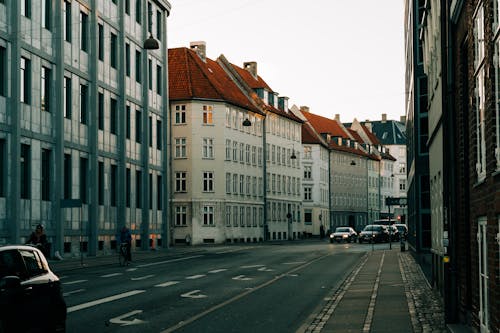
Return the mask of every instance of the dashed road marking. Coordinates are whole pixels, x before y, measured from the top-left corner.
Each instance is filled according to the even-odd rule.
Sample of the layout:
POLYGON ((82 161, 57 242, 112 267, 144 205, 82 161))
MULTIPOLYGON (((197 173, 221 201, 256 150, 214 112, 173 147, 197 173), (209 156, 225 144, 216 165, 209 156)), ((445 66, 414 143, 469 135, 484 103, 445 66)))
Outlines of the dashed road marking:
POLYGON ((215 269, 217 270, 212 270, 207 273, 213 274, 225 271, 227 271, 227 269, 215 269))
POLYGON ((155 285, 155 287, 166 287, 174 285, 180 283, 179 281, 169 281, 159 284, 155 285))
POLYGON ((197 299, 209 297, 206 295, 198 293, 202 290, 194 290, 187 293, 181 294, 181 297, 188 298, 192 298, 197 299))
POLYGON ((63 293, 64 298, 65 297, 69 296, 73 294, 79 293, 85 291, 85 289, 79 289, 77 290, 76 290, 68 292, 63 293))
POLYGON ((192 280, 201 278, 207 276, 204 274, 199 274, 197 275, 189 276, 184 279, 188 279, 192 280))
POLYGON ((236 280, 245 281, 252 280, 252 278, 248 277, 247 277, 244 275, 241 275, 234 277, 231 279, 236 280))
POLYGON ((88 308, 105 303, 106 303, 135 295, 146 292, 146 290, 133 290, 128 292, 127 292, 107 297, 88 302, 73 306, 68 308, 67 311, 69 313, 77 311, 88 308))
POLYGON ((107 278, 121 275, 124 273, 112 273, 110 274, 103 275, 100 277, 104 278, 107 278))
POLYGON ((65 282, 62 284, 66 285, 70 285, 82 283, 89 281, 87 280, 77 280, 73 281, 65 282))
POLYGON ((147 275, 145 276, 133 278, 131 278, 132 281, 136 281, 143 280, 156 276, 154 275, 147 275))

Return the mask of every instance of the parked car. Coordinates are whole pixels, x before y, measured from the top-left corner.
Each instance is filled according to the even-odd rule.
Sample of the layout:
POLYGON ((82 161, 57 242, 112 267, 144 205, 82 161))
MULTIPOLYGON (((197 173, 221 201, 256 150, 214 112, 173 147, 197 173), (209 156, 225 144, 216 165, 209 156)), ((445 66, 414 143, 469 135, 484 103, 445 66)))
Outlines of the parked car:
POLYGON ((400 240, 400 235, 399 231, 397 227, 393 225, 390 225, 386 227, 388 228, 391 241, 396 241, 396 242, 400 240))
POLYGON ((400 236, 404 240, 406 241, 407 240, 408 232, 408 226, 407 228, 406 224, 394 224, 395 227, 399 230, 400 236))
POLYGON ((337 227, 334 233, 330 234, 330 243, 334 243, 332 242, 335 241, 339 243, 344 241, 345 242, 356 242, 357 238, 357 234, 355 230, 353 228, 349 227, 337 227))
POLYGON ((45 257, 41 251, 35 247, 22 245, 12 245, 8 246, 0 246, 0 332, 65 332, 65 326, 67 311, 66 303, 63 297, 59 278, 52 272, 45 257))
POLYGON ((380 225, 368 225, 359 233, 358 237, 359 243, 368 242, 368 243, 377 242, 388 242, 389 240, 389 232, 386 226, 380 225))

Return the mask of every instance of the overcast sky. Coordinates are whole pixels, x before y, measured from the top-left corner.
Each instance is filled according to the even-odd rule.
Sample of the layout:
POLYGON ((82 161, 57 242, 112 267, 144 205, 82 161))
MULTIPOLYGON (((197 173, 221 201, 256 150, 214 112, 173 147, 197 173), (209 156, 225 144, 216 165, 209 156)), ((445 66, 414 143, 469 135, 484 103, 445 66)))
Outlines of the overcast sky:
POLYGON ((207 45, 207 56, 215 60, 221 53, 231 62, 241 67, 245 61, 257 61, 258 73, 274 91, 289 98, 290 105, 308 105, 313 113, 332 118, 339 113, 343 122, 351 122, 355 117, 359 120, 381 120, 381 113, 386 113, 389 119, 398 120, 404 113, 404 31, 403 26, 404 0, 312 0, 308 1, 290 0, 169 0, 172 8, 168 21, 168 47, 189 47, 190 41, 205 41, 207 45))

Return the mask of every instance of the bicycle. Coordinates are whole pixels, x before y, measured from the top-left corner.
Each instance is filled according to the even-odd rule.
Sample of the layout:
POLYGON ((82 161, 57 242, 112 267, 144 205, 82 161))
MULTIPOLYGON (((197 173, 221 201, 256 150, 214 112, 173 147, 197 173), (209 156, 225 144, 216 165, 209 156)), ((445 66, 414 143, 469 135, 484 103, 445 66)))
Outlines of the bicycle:
POLYGON ((118 252, 118 257, 120 266, 125 266, 129 265, 129 261, 127 253, 128 243, 121 243, 118 252))

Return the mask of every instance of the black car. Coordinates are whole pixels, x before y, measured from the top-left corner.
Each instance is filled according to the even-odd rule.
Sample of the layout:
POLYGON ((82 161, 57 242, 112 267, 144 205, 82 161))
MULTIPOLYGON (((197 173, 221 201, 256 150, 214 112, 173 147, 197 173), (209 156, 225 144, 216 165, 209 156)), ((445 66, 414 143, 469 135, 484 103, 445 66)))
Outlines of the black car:
POLYGON ((389 242, 389 232, 386 226, 382 225, 368 225, 359 233, 358 237, 359 243, 368 242, 366 243, 379 242, 389 242))
POLYGON ((0 246, 0 332, 65 332, 67 309, 63 296, 59 279, 50 269, 46 259, 41 251, 34 247, 21 245, 0 246))
POLYGON ((400 236, 399 229, 394 225, 389 225, 387 227, 389 231, 391 241, 400 241, 400 236))
POLYGON ((394 225, 399 231, 400 236, 403 240, 407 240, 408 230, 408 226, 407 228, 406 224, 394 224, 394 225))

